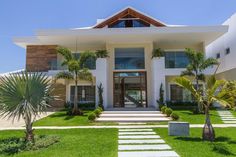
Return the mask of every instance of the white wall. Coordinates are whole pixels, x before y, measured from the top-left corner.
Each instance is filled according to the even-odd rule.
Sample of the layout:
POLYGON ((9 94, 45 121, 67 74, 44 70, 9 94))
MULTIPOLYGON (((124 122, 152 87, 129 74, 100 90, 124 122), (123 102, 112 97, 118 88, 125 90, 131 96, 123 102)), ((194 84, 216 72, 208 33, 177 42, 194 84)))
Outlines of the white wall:
POLYGON ((219 53, 220 53, 220 57, 221 56, 219 60, 221 63, 221 64, 217 72, 220 73, 231 69, 236 68, 235 60, 236 56, 236 13, 233 15, 227 20, 222 24, 225 25, 229 25, 229 29, 228 32, 216 40, 206 47, 206 56, 208 57, 212 57, 216 58, 216 54, 219 53), (227 48, 230 48, 230 54, 226 55, 225 52, 227 48))

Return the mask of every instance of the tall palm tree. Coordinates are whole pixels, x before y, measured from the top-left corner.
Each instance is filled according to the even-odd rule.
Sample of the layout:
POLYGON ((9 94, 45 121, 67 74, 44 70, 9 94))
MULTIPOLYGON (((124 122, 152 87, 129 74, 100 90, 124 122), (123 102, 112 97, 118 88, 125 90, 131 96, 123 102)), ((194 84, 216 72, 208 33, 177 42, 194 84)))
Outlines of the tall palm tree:
POLYGON ((216 80, 214 74, 207 79, 206 86, 206 88, 203 93, 198 90, 195 88, 193 83, 188 79, 184 77, 179 77, 175 79, 176 84, 177 84, 191 92, 191 93, 197 101, 200 104, 204 106, 205 112, 205 124, 203 130, 202 137, 204 140, 213 141, 215 138, 215 134, 214 129, 211 123, 210 118, 209 109, 212 103, 218 103, 224 106, 232 107, 234 106, 236 90, 236 82, 231 82, 223 80, 216 80))
MULTIPOLYGON (((181 76, 193 76, 195 80, 196 84, 196 90, 201 90, 199 86, 199 81, 205 81, 205 76, 203 72, 204 72, 204 70, 211 66, 216 65, 220 64, 219 63, 216 59, 212 58, 205 58, 204 54, 203 52, 199 52, 192 49, 187 48, 186 50, 186 54, 189 61, 189 62, 188 66, 187 66, 185 71, 182 71, 181 76)), ((198 112, 202 112, 202 108, 201 104, 198 104, 198 112)))
POLYGON ((63 79, 74 80, 75 85, 74 94, 74 104, 72 112, 73 115, 82 115, 83 113, 78 107, 77 102, 78 104, 78 81, 81 80, 87 80, 92 82, 93 81, 93 77, 89 70, 86 67, 86 61, 90 59, 95 57, 95 54, 91 52, 85 52, 80 54, 79 58, 76 58, 69 49, 61 47, 59 47, 56 51, 64 57, 64 61, 62 62, 62 66, 66 66, 68 67, 68 71, 59 72, 56 76, 56 79, 63 79))
POLYGON ((29 73, 25 71, 17 74, 12 74, 8 76, 4 76, 0 78, 0 115, 6 117, 13 118, 13 121, 23 118, 25 122, 26 132, 25 130, 26 135, 25 137, 26 141, 34 141, 34 136, 32 126, 35 119, 38 115, 46 110, 49 105, 48 103, 54 98, 50 95, 53 89, 51 85, 50 80, 46 76, 41 73, 29 73))

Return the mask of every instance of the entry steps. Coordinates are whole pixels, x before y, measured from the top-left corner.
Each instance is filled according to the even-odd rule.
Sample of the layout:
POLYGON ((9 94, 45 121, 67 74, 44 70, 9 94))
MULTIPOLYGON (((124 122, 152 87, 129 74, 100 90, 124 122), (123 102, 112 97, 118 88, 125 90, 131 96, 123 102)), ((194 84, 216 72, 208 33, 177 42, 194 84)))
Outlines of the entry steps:
POLYGON ((171 119, 166 117, 159 111, 104 111, 96 121, 101 122, 155 122, 170 121, 171 119))

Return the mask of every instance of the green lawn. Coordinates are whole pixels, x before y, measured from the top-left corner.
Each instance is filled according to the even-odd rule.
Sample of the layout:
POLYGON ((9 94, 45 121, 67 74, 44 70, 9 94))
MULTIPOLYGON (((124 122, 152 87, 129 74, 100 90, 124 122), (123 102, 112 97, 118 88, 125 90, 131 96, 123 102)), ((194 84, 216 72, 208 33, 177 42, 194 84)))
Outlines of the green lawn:
MULTIPOLYGON (((18 154, 14 155, 14 157, 33 157, 31 156, 40 157, 96 157, 117 157, 117 149, 118 145, 117 141, 118 131, 117 129, 70 129, 66 130, 36 130, 36 134, 56 135, 60 137, 60 142, 48 147, 48 148, 35 151, 30 151, 22 152, 18 154)), ((0 131, 0 139, 3 139, 11 137, 24 137, 24 131, 0 131)), ((0 157, 5 156, 2 154, 0 154, 0 157)))
POLYGON ((203 142, 201 138, 202 130, 201 128, 191 128, 191 133, 190 137, 180 137, 168 136, 168 132, 167 129, 159 128, 160 129, 155 129, 156 132, 182 157, 220 157, 224 156, 231 157, 236 156, 236 133, 235 135, 236 128, 217 128, 215 129, 217 138, 215 142, 211 143, 212 142, 203 142))
MULTIPOLYGON (((180 117, 179 121, 190 122, 188 123, 195 124, 203 124, 205 121, 205 115, 203 114, 193 114, 192 111, 184 110, 177 110, 173 112, 176 112, 180 117)), ((211 116, 211 120, 213 124, 223 124, 223 123, 216 110, 211 110, 210 112, 211 116)))
POLYGON ((84 115, 82 116, 68 116, 65 111, 59 111, 55 113, 39 120, 34 123, 34 126, 73 126, 96 125, 114 125, 117 123, 110 123, 112 122, 106 123, 100 123, 91 122, 87 119, 87 115, 93 111, 84 111, 84 115))
POLYGON ((236 111, 231 111, 234 116, 236 117, 236 111))

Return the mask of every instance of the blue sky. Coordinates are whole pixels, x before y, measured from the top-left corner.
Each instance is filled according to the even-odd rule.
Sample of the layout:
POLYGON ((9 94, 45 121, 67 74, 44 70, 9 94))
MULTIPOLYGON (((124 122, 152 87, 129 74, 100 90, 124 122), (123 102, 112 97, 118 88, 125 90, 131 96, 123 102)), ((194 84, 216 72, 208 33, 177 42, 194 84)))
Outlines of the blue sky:
POLYGON ((104 18, 111 15, 127 6, 131 6, 164 22, 168 24, 199 25, 215 25, 220 24, 236 12, 236 0, 37 0, 39 1, 31 0, 1 0, 0 3, 0 73, 21 69, 25 68, 25 62, 26 54, 24 49, 17 46, 11 41, 13 37, 34 35, 34 31, 38 29, 59 28, 69 28, 82 27, 94 25, 97 18, 104 18))

